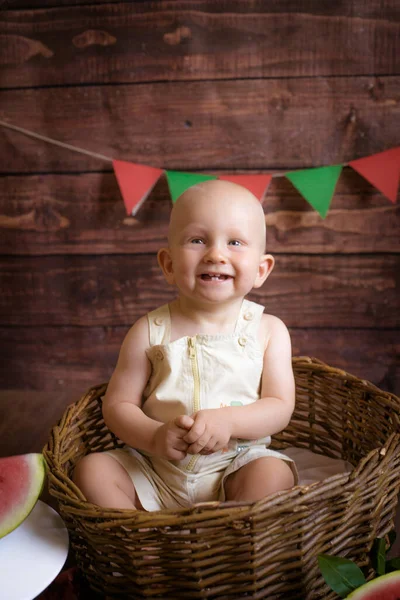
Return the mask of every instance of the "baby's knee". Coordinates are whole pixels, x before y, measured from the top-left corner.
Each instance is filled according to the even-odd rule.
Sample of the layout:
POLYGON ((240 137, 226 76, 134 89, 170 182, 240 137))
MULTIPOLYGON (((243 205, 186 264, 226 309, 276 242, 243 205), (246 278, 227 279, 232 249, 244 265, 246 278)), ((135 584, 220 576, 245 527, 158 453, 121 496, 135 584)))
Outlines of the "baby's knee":
POLYGON ((284 490, 293 487, 295 481, 292 469, 287 462, 275 457, 262 457, 248 463, 235 472, 228 476, 225 482, 225 495, 228 500, 245 501, 256 501, 275 492, 284 490))
POLYGON ((72 479, 75 484, 81 489, 85 487, 89 482, 89 484, 96 480, 104 462, 104 456, 100 453, 92 453, 85 456, 78 461, 74 469, 72 479))
POLYGON ((276 479, 276 487, 279 489, 287 489, 293 487, 295 483, 295 478, 294 473, 290 465, 287 461, 279 459, 275 459, 276 461, 274 465, 272 470, 275 475, 276 479))
POLYGON ((81 459, 76 466, 73 475, 73 481, 83 494, 88 501, 103 507, 114 508, 143 508, 136 496, 136 492, 133 484, 126 470, 118 461, 108 454, 99 452, 90 454, 81 459))

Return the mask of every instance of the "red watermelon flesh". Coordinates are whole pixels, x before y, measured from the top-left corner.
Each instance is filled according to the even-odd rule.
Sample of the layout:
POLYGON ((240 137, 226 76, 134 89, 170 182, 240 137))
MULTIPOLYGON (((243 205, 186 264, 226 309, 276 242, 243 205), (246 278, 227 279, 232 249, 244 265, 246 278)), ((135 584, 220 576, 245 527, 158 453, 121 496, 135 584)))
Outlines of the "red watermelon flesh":
POLYGON ((30 513, 34 507, 43 488, 45 476, 45 463, 42 454, 34 454, 30 454, 0 458, 0 539, 8 534, 21 524, 30 513))
POLYGON ((400 570, 387 574, 379 577, 363 585, 350 594, 347 598, 353 600, 400 600, 400 570))

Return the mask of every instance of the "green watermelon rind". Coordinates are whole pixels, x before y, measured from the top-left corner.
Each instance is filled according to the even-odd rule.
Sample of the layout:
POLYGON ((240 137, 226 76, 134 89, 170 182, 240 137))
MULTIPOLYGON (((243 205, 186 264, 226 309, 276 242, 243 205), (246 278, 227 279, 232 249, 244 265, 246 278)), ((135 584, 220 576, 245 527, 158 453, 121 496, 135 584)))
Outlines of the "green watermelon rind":
MULTIPOLYGON (((379 596, 374 595, 373 598, 381 598, 385 600, 386 596, 382 594, 388 586, 394 582, 398 582, 398 590, 392 590, 399 594, 400 598, 400 570, 397 570, 374 579, 358 588, 349 595, 347 596, 346 600, 367 600, 370 598, 369 594, 380 592, 379 596)), ((394 596, 387 596, 392 598, 394 596)))
POLYGON ((24 458, 29 461, 29 471, 32 476, 30 488, 28 493, 25 498, 25 501, 21 504, 19 508, 11 513, 8 518, 3 520, 0 524, 0 539, 15 530, 29 515, 35 506, 44 486, 46 471, 46 464, 43 455, 38 453, 31 453, 33 454, 21 455, 21 458, 24 458))

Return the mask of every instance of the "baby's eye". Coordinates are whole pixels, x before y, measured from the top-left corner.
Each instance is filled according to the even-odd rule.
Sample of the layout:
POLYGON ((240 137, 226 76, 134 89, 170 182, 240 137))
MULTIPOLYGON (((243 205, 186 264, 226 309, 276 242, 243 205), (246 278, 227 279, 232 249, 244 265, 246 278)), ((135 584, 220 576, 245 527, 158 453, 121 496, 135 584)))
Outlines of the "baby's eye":
POLYGON ((241 246, 242 245, 240 241, 238 240, 231 240, 229 243, 229 245, 237 246, 241 246))
POLYGON ((194 238, 190 240, 190 243, 195 244, 202 244, 204 243, 203 239, 199 238, 194 238))

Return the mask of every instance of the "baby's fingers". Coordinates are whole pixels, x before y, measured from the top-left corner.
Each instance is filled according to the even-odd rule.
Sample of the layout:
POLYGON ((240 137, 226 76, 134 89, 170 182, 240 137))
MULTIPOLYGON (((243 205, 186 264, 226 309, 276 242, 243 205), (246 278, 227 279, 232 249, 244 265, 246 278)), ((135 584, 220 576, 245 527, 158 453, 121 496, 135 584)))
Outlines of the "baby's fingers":
POLYGON ((193 426, 194 422, 193 418, 187 415, 181 415, 177 417, 176 417, 174 421, 174 424, 179 427, 188 430, 193 426))
POLYGON ((178 450, 174 448, 168 453, 167 458, 169 460, 177 460, 179 461, 185 459, 187 454, 185 451, 179 450, 178 450))
POLYGON ((189 444, 193 444, 193 443, 198 441, 200 437, 204 434, 205 430, 205 425, 203 424, 194 422, 194 424, 191 428, 190 431, 182 438, 189 444))
POLYGON ((188 445, 181 439, 177 438, 173 443, 172 446, 169 451, 168 454, 167 458, 170 460, 182 460, 186 457, 187 453, 188 445))
POLYGON ((186 453, 188 449, 188 444, 181 439, 176 439, 176 440, 173 445, 174 449, 185 452, 186 453))
POLYGON ((213 454, 215 452, 212 450, 207 450, 203 449, 203 450, 198 453, 198 454, 206 456, 213 454))
POLYGON ((203 437, 204 438, 200 438, 195 442, 188 447, 187 452, 190 454, 196 454, 200 453, 204 450, 203 449, 207 451, 211 450, 212 451, 214 445, 215 445, 212 441, 211 443, 209 438, 203 437))

